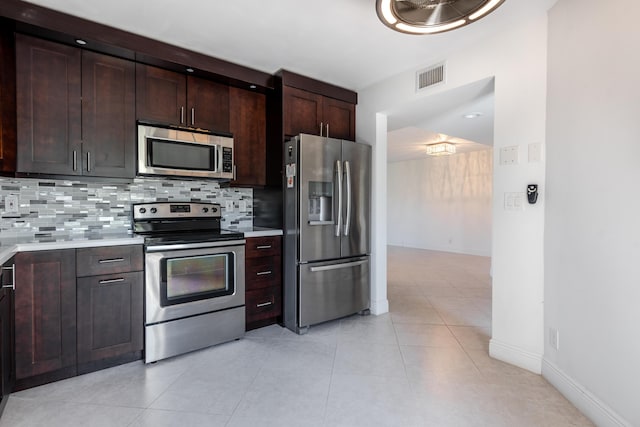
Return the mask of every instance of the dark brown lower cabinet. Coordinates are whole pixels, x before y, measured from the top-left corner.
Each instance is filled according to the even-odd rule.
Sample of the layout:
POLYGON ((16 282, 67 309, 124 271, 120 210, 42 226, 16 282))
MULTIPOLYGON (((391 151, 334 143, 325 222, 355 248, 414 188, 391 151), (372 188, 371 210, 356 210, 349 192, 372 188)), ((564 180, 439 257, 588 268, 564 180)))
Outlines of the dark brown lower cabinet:
POLYGON ((78 369, 80 373, 102 367, 101 363, 109 364, 109 360, 120 364, 123 358, 139 359, 143 346, 143 273, 139 271, 119 274, 78 278, 77 283, 77 343, 78 369))
POLYGON ((260 237, 248 238, 246 244, 245 274, 246 282, 245 304, 246 312, 246 331, 272 324, 277 323, 282 314, 282 309, 281 236, 260 237))
POLYGON ((1 415, 7 402, 9 394, 12 390, 15 378, 14 357, 13 314, 13 291, 10 287, 13 283, 13 260, 11 260, 3 266, 1 283, 3 287, 7 286, 7 288, 0 289, 0 415, 1 415))
MULTIPOLYGON (((80 374, 135 360, 141 359, 143 346, 143 294, 142 249, 141 245, 121 246, 27 252, 18 253, 15 257, 16 275, 15 298, 15 390, 20 390, 80 374)), ((0 317, 0 331, 5 325, 3 313, 0 317)), ((0 310, 5 307, 0 299, 0 310)))
POLYGON ((15 257, 16 273, 15 306, 15 345, 16 389, 21 389, 75 375, 76 371, 76 282, 75 249, 17 253, 15 257))

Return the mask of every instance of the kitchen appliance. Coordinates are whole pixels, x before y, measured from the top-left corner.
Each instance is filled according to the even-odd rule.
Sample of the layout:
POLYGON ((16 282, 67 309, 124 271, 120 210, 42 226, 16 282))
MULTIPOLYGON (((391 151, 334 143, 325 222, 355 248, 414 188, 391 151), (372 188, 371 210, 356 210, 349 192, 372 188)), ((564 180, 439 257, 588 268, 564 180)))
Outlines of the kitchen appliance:
POLYGON ((242 337, 245 331, 245 242, 243 233, 221 230, 221 210, 219 204, 186 202, 182 203, 164 202, 133 204, 133 229, 135 233, 145 236, 145 363, 148 363, 242 337))
POLYGON ((165 127, 142 124, 138 124, 138 174, 154 176, 208 178, 226 179, 230 180, 234 178, 234 170, 233 139, 231 135, 215 134, 208 131, 177 127, 165 127))
POLYGON ((286 327, 300 334, 305 333, 310 325, 342 317, 359 312, 368 312, 370 279, 370 216, 371 146, 347 141, 302 134, 284 144, 285 181, 284 186, 284 322, 286 327))

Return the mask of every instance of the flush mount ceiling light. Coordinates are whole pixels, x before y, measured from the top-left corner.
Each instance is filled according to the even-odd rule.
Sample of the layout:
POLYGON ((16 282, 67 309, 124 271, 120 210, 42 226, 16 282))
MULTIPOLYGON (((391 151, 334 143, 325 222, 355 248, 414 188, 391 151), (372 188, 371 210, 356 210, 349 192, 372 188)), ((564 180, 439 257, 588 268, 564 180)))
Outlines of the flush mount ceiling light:
POLYGON ((410 34, 433 34, 447 31, 467 25, 488 14, 506 0, 376 0, 376 7, 378 16, 385 25, 397 31, 410 34))
POLYGON ((431 144, 426 146, 426 154, 428 155, 435 156, 450 155, 456 153, 456 148, 454 144, 446 142, 441 142, 439 143, 431 144))

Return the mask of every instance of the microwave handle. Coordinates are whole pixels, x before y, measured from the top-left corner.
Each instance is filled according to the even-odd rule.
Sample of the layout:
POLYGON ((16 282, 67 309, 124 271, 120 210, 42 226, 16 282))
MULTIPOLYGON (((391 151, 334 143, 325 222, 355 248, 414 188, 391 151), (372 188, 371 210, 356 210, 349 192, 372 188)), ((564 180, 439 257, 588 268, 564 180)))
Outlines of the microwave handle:
POLYGON ((221 152, 222 148, 221 146, 217 145, 215 147, 216 159, 216 163, 215 172, 221 172, 222 170, 222 163, 223 157, 221 152))

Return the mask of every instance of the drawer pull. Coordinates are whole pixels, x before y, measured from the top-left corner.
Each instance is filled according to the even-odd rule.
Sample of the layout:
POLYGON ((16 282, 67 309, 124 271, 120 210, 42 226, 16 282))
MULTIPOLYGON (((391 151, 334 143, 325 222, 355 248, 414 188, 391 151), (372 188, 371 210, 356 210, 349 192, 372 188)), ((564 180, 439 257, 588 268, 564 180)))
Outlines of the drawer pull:
POLYGON ((115 279, 101 280, 100 279, 99 284, 108 284, 113 283, 122 282, 126 279, 122 278, 117 278, 115 279))
POLYGON ((257 308, 259 308, 271 305, 274 303, 272 301, 268 301, 268 302, 257 304, 256 305, 257 308))
POLYGON ((114 258, 112 259, 107 259, 99 260, 99 263, 102 264, 109 263, 120 262, 124 261, 124 258, 114 258))
POLYGON ((10 288, 15 291, 16 281, 16 268, 14 263, 11 267, 7 267, 3 266, 1 269, 4 271, 7 270, 11 270, 12 272, 12 282, 9 286, 9 284, 4 284, 0 287, 3 288, 10 288))
POLYGON ((257 248, 255 249, 268 249, 272 248, 272 245, 260 245, 255 247, 257 248))
POLYGON ((272 274, 272 271, 264 271, 262 272, 257 272, 256 275, 259 276, 268 275, 272 274))

